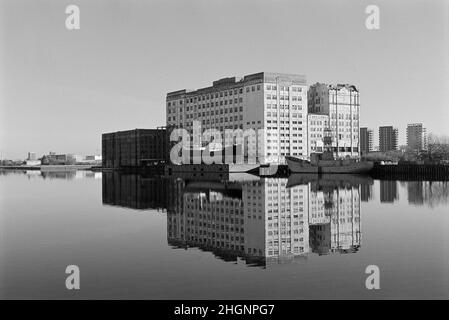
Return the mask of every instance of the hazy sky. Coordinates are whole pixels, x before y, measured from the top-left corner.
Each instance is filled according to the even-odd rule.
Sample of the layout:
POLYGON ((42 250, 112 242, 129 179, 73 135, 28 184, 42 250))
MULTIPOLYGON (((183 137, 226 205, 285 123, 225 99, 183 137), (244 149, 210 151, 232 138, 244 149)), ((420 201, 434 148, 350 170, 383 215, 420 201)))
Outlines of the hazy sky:
POLYGON ((430 132, 449 135, 449 1, 398 1, 354 1, 208 0, 149 1, 113 0, 50 0, 0 0, 0 148, 5 158, 24 158, 29 150, 41 154, 51 151, 89 154, 101 152, 101 132, 140 128, 150 128, 165 124, 165 96, 167 92, 185 88, 198 88, 208 86, 215 80, 229 76, 240 76, 263 71, 307 74, 308 82, 353 83, 361 90, 361 125, 376 129, 380 125, 394 125, 399 128, 401 144, 405 143, 405 127, 408 122, 423 122, 430 132), (81 12, 81 30, 70 31, 65 28, 65 7, 70 4, 79 5, 81 12), (380 30, 370 31, 365 28, 365 9, 370 3, 380 6, 380 30))

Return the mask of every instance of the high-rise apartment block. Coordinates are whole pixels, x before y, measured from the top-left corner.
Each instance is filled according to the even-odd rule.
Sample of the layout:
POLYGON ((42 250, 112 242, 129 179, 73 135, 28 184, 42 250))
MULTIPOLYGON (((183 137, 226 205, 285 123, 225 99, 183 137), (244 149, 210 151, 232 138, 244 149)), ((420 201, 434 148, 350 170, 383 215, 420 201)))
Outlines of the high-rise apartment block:
MULTIPOLYGON (((185 128, 191 135, 194 128, 194 121, 199 121, 201 125, 201 130, 214 129, 219 131, 226 145, 235 144, 235 137, 242 131, 252 130, 256 131, 259 138, 256 143, 244 147, 253 149, 257 154, 256 163, 284 163, 286 155, 306 158, 308 154, 307 137, 307 90, 306 77, 302 75, 260 72, 237 79, 233 77, 214 81, 212 86, 192 91, 182 90, 168 93, 166 99, 166 123, 177 128, 185 128), (234 133, 230 136, 224 135, 226 129, 232 129, 234 133)), ((207 145, 209 141, 202 141, 202 146, 207 145)))
POLYGON ((309 133, 309 137, 310 152, 317 152, 321 150, 323 134, 325 128, 329 130, 332 138, 332 149, 336 157, 340 158, 348 156, 355 157, 359 157, 359 127, 360 111, 359 92, 354 85, 344 84, 330 85, 321 83, 317 83, 309 87, 308 91, 309 133), (322 124, 317 125, 317 121, 322 124))
POLYGON ((363 154, 374 151, 373 150, 373 132, 372 130, 365 127, 361 127, 363 128, 360 128, 360 150, 361 154, 363 154))
POLYGON ((414 151, 419 152, 417 151, 427 150, 427 137, 426 128, 424 128, 422 123, 414 123, 412 124, 408 124, 407 127, 407 145, 408 149, 414 151))
POLYGON ((394 126, 383 126, 379 127, 379 151, 384 152, 389 151, 393 151, 398 149, 398 129, 393 127, 394 126))

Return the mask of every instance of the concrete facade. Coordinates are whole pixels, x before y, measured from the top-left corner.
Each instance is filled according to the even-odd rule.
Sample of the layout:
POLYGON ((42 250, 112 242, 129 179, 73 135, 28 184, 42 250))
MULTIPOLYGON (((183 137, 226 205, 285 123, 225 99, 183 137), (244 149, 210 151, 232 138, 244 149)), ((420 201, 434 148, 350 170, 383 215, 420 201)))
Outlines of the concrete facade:
POLYGON ((380 127, 379 128, 379 151, 383 152, 390 151, 398 150, 398 129, 393 127, 394 126, 382 126, 380 127))
POLYGON ((324 151, 324 144, 323 140, 324 134, 324 130, 329 127, 329 116, 325 114, 318 114, 308 113, 308 144, 309 150, 308 148, 309 155, 313 152, 320 153, 324 151))
POLYGON ((370 129, 365 127, 361 127, 363 128, 360 128, 360 150, 361 154, 363 154, 374 151, 373 150, 373 131, 370 129))
POLYGON ((422 123, 414 123, 412 124, 408 124, 406 133, 407 137, 407 148, 410 150, 417 152, 425 150, 427 150, 427 135, 426 128, 424 128, 422 123))
POLYGON ((317 83, 309 87, 308 94, 308 110, 309 114, 313 114, 326 115, 329 119, 328 124, 332 137, 332 146, 335 158, 352 157, 359 157, 359 130, 360 110, 359 91, 354 85, 344 84, 331 85, 322 83, 317 83))
MULTIPOLYGON (((186 129, 192 135, 194 120, 199 121, 203 129, 215 129, 219 131, 226 145, 237 143, 233 136, 224 136, 225 129, 240 130, 254 130, 260 137, 256 143, 250 145, 245 143, 245 155, 249 147, 257 156, 256 163, 285 163, 285 156, 290 155, 306 158, 308 154, 307 137, 307 88, 305 76, 299 75, 261 72, 238 79, 234 77, 214 81, 212 86, 192 91, 182 90, 168 93, 166 99, 166 125, 186 129)), ((202 146, 207 145, 209 141, 201 141, 202 146)), ((238 132, 233 132, 238 136, 238 132)))
POLYGON ((248 181, 236 183, 227 182, 222 186, 218 183, 211 183, 203 189, 187 187, 179 193, 179 204, 171 210, 167 210, 167 239, 169 244, 178 247, 198 247, 204 250, 211 251, 217 256, 227 261, 236 260, 240 257, 250 263, 255 260, 275 260, 284 262, 306 257, 311 253, 323 254, 336 253, 348 253, 357 251, 361 243, 360 186, 323 188, 307 183, 287 187, 288 178, 270 178, 256 181, 248 181))

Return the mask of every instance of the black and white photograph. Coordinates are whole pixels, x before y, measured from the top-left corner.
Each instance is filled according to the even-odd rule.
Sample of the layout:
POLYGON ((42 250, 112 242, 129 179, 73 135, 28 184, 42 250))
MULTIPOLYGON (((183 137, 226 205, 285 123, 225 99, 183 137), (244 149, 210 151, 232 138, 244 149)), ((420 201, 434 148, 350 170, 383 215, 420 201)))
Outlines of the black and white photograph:
POLYGON ((449 0, 95 0, 0 0, 0 300, 147 300, 171 319, 268 319, 286 308, 293 311, 298 300, 449 300, 449 0))

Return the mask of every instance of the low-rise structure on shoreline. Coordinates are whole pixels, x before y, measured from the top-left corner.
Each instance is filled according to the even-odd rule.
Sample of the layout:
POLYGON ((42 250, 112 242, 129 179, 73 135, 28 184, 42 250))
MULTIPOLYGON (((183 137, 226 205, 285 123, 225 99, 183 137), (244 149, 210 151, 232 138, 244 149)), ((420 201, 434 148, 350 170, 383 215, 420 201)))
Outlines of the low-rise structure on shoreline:
POLYGON ((102 134, 102 166, 106 168, 122 168, 143 167, 149 165, 167 163, 169 160, 169 139, 166 127, 159 127, 155 129, 138 129, 108 133, 102 134))

